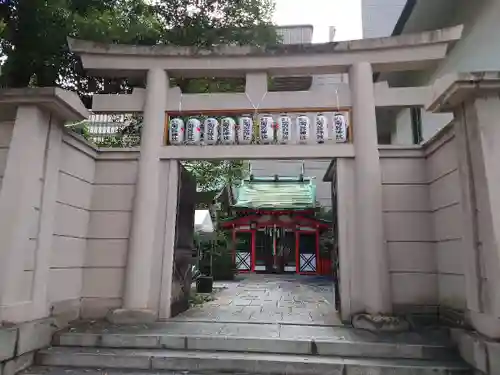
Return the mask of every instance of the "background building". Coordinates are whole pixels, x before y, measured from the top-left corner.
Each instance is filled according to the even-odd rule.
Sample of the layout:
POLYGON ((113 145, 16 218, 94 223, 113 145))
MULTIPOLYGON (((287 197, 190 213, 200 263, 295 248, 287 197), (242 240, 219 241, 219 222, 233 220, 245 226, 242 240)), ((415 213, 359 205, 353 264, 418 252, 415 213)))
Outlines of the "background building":
MULTIPOLYGON (((392 73, 388 75, 380 75, 377 81, 388 81, 391 86, 416 86, 432 84, 437 78, 450 73, 457 72, 500 70, 500 50, 498 40, 500 25, 498 21, 500 14, 500 2, 493 0, 478 0, 473 2, 465 0, 443 0, 425 1, 407 0, 402 8, 398 19, 391 34, 395 35, 415 33, 458 25, 464 25, 463 38, 451 48, 450 52, 446 59, 424 71, 392 73)), ((415 144, 427 141, 441 129, 452 121, 452 114, 435 114, 428 112, 421 108, 408 108, 386 116, 386 122, 390 128, 390 144, 415 144)), ((398 0, 362 0, 366 3, 396 3, 398 0)), ((367 12, 372 8, 366 6, 367 12)))
MULTIPOLYGON (((304 175, 315 179, 316 189, 316 199, 319 204, 326 208, 330 208, 332 200, 331 195, 331 184, 321 181, 330 163, 328 160, 308 160, 304 161, 298 160, 255 160, 250 162, 252 169, 252 173, 257 177, 268 177, 273 175, 296 177, 303 173, 304 175)), ((347 82, 347 76, 343 74, 337 74, 333 75, 320 75, 309 77, 280 77, 278 83, 279 90, 320 90, 324 86, 343 82, 347 82)), ((291 26, 282 26, 278 27, 278 33, 281 37, 284 44, 307 44, 312 43, 313 33, 313 25, 293 25, 291 26)), ((329 40, 333 42, 336 29, 332 26, 329 31, 329 40)))
POLYGON ((363 38, 372 38, 383 37, 391 35, 398 20, 406 3, 406 0, 362 0, 361 4, 362 20, 362 32, 363 38))

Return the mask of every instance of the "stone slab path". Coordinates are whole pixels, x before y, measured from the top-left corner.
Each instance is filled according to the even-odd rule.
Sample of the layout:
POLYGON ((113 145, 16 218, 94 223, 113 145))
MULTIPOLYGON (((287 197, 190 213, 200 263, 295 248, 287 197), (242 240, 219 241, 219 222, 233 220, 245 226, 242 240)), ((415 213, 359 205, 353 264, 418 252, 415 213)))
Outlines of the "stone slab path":
POLYGON ((246 323, 275 323, 295 325, 322 326, 333 326, 342 325, 335 310, 334 302, 333 280, 323 277, 310 276, 266 275, 258 275, 252 274, 231 282, 215 283, 214 287, 223 287, 224 289, 216 294, 216 300, 194 307, 174 318, 170 321, 199 322, 246 323))

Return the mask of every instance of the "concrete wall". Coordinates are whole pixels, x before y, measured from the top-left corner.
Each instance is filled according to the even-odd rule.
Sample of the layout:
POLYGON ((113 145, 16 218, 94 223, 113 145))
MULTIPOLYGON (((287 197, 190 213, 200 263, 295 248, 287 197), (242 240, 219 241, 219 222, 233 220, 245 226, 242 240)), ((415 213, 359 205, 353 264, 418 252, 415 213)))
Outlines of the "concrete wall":
POLYGON ((396 147, 392 146, 380 146, 383 190, 383 207, 390 267, 393 302, 397 310, 415 310, 417 306, 425 307, 438 305, 463 311, 466 306, 465 283, 463 266, 461 204, 461 190, 458 172, 458 163, 453 126, 449 125, 421 147, 417 146, 396 147))
POLYGON ((404 148, 381 147, 381 157, 383 205, 385 232, 389 258, 389 269, 391 277, 391 283, 392 301, 397 309, 406 310, 412 306, 423 306, 436 305, 438 301, 438 296, 436 270, 436 259, 433 242, 432 216, 429 205, 429 188, 427 183, 425 155, 419 147, 404 148))
MULTIPOLYGON (((55 217, 48 286, 48 302, 51 313, 55 315, 76 312, 76 316, 84 318, 97 318, 105 316, 109 309, 121 306, 131 217, 137 171, 137 161, 139 154, 136 150, 102 150, 98 152, 83 140, 66 132, 62 139, 60 164, 59 168, 55 217)), ((33 209, 30 215, 30 232, 28 244, 24 256, 24 271, 21 288, 22 300, 30 300, 32 291, 35 257, 40 211, 40 201, 33 201, 32 205, 33 209)), ((13 126, 13 122, 2 122, 0 133, 0 156, 7 154, 9 141, 13 126)), ((40 165, 35 168, 41 175, 43 159, 40 159, 40 165)), ((41 197, 41 185, 39 191, 35 196, 41 197)))
POLYGON ((439 132, 434 140, 428 143, 426 150, 427 166, 427 176, 430 191, 430 209, 432 213, 432 222, 434 234, 438 283, 438 293, 440 305, 461 310, 465 310, 466 302, 462 232, 462 225, 461 188, 458 167, 457 143, 455 137, 453 126, 449 126, 439 132))
POLYGON ((87 237, 92 193, 95 170, 95 159, 96 153, 94 149, 69 134, 64 134, 59 168, 56 210, 56 214, 51 257, 48 294, 49 303, 55 309, 62 311, 69 309, 74 302, 79 308, 83 282, 83 277, 87 244, 87 237))
MULTIPOLYGON (((413 133, 412 126, 411 111, 408 107, 397 112, 394 125, 391 132, 391 144, 398 145, 409 145, 413 144, 413 133)), ((425 110, 421 108, 422 136, 423 142, 427 142, 437 134, 443 128, 452 121, 453 117, 450 113, 443 113, 437 114, 425 111, 425 110)))
MULTIPOLYGON (((25 249, 24 250, 24 271, 19 290, 21 300, 26 301, 30 300, 33 293, 34 281, 35 259, 39 232, 41 209, 42 190, 44 175, 44 158, 33 159, 31 171, 35 180, 34 186, 32 186, 33 195, 26 196, 29 201, 30 209, 28 220, 29 231, 25 249)), ((40 127, 34 127, 33 131, 37 132, 37 134, 44 139, 47 137, 47 130, 40 127)))
POLYGON ((391 35, 403 9, 406 3, 406 0, 362 0, 362 20, 363 38, 368 38, 385 37, 391 35))
MULTIPOLYGON (((464 25, 463 37, 452 48, 445 59, 435 68, 419 72, 410 72, 400 76, 395 80, 396 85, 415 86, 432 84, 438 78, 450 73, 476 71, 500 71, 500 49, 491 47, 497 44, 496 38, 500 30, 498 19, 500 12, 500 2, 493 0, 477 0, 472 7, 469 2, 461 2, 453 8, 452 15, 443 16, 439 14, 429 15, 440 20, 431 28, 438 28, 461 24, 464 25)), ((443 128, 453 119, 453 115, 449 113, 437 114, 423 112, 422 119, 422 125, 424 142, 431 139, 439 130, 443 128)), ((393 134, 397 134, 411 132, 411 123, 406 121, 406 116, 398 116, 397 125, 393 134)), ((400 138, 395 136, 393 144, 399 144, 400 138)), ((406 32, 418 32, 422 29, 415 30, 414 27, 406 32)), ((381 1, 379 0, 363 0, 367 3, 381 1)), ((401 112, 408 112, 404 108, 401 112)))
POLYGON ((410 109, 406 108, 400 110, 397 114, 391 134, 391 144, 398 145, 413 145, 413 135, 411 121, 411 113, 410 109))
POLYGON ((125 149, 120 151, 112 150, 101 150, 95 161, 95 173, 90 204, 89 221, 87 239, 87 249, 85 257, 85 267, 83 273, 82 304, 82 317, 102 317, 111 309, 121 307, 123 293, 128 243, 136 181, 139 152, 125 149))
POLYGON ((428 77, 429 81, 449 73, 459 72, 500 70, 500 49, 491 47, 498 44, 497 36, 500 31, 500 26, 498 22, 498 16, 500 13, 500 3, 495 0, 479 0, 472 6, 467 2, 462 2, 462 6, 454 8, 454 16, 452 24, 464 24, 464 29, 463 36, 450 51, 446 59, 443 60, 435 71, 429 72, 428 77))
POLYGON ((11 119, 0 120, 0 188, 1 190, 3 176, 6 165, 8 152, 14 124, 14 121, 11 119))

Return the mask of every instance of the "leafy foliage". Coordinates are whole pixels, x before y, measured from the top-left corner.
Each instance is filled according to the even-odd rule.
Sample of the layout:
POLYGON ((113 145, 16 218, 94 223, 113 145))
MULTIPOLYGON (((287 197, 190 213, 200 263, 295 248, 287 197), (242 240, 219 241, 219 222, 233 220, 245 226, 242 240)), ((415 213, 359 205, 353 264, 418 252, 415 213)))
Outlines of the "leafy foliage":
MULTIPOLYGON (((329 257, 327 258, 335 257, 335 253, 337 242, 333 225, 332 225, 320 235, 319 242, 320 240, 319 246, 322 257, 329 257)), ((317 211, 315 217, 319 219, 326 220, 333 223, 334 219, 334 214, 332 209, 326 209, 323 207, 319 206, 317 211)))
POLYGON ((229 185, 233 185, 242 179, 245 173, 245 163, 241 161, 187 161, 183 163, 185 168, 195 177, 200 191, 212 191, 219 190, 229 185))
MULTIPOLYGON (((132 83, 122 79, 107 79, 85 76, 78 59, 68 49, 66 36, 108 43, 151 45, 160 43, 208 49, 220 44, 260 45, 277 43, 277 35, 271 24, 271 18, 274 7, 273 0, 157 0, 153 2, 144 0, 7 0, 0 3, 0 57, 6 57, 0 78, 0 87, 58 86, 78 92, 87 107, 91 107, 91 94, 96 93, 119 93, 130 92, 132 83)), ((191 162, 186 164, 197 178, 201 189, 210 190, 232 183, 240 178, 244 170, 242 162, 225 161, 221 162, 191 162)), ((197 93, 239 91, 244 91, 244 80, 236 78, 216 79, 212 77, 189 78, 177 77, 171 84, 179 86, 184 93, 197 93)), ((140 136, 140 126, 133 124, 122 129, 115 135, 92 138, 87 129, 81 129, 82 134, 101 147, 129 147, 140 136)))
POLYGON ((232 280, 234 277, 236 272, 232 252, 235 245, 227 232, 221 230, 217 230, 214 242, 206 240, 200 239, 197 240, 201 255, 199 264, 200 270, 203 274, 212 276, 214 280, 232 280))
MULTIPOLYGON (((0 85, 10 87, 41 86, 59 86, 79 92, 86 105, 90 106, 90 94, 95 93, 106 93, 127 92, 131 88, 126 80, 90 78, 84 74, 77 58, 69 52, 66 40, 68 36, 100 42, 151 45, 160 43, 208 48, 218 44, 254 44, 275 43, 276 34, 270 23, 273 7, 273 0, 158 0, 154 2, 142 0, 7 0, 0 3, 0 54, 7 57, 0 79, 0 85)), ((236 84, 234 80, 216 80, 208 78, 193 80, 178 79, 177 83, 184 92, 206 92, 217 87, 227 90, 236 84)))

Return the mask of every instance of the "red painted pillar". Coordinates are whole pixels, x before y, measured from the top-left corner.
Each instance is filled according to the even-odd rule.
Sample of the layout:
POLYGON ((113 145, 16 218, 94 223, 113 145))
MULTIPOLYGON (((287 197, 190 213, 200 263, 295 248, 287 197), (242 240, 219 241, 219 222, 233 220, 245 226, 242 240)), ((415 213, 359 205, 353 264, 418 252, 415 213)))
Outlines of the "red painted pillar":
POLYGON ((320 254, 319 243, 320 245, 319 230, 317 226, 316 229, 316 233, 315 231, 316 241, 316 274, 320 274, 321 270, 321 263, 320 254))
POLYGON ((236 267, 236 230, 233 225, 232 232, 232 252, 233 266, 236 267))
POLYGON ((297 274, 300 273, 300 265, 299 246, 299 238, 300 234, 297 232, 296 228, 294 228, 295 238, 295 248, 296 266, 296 272, 297 274))
POLYGON ((256 254, 256 229, 252 229, 251 232, 251 271, 254 272, 255 272, 256 254))

